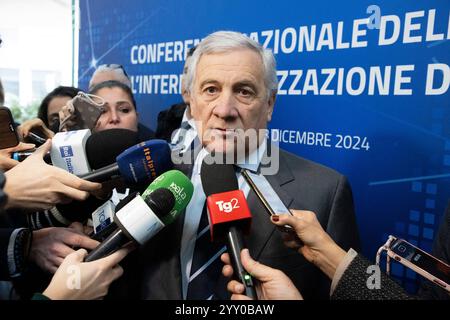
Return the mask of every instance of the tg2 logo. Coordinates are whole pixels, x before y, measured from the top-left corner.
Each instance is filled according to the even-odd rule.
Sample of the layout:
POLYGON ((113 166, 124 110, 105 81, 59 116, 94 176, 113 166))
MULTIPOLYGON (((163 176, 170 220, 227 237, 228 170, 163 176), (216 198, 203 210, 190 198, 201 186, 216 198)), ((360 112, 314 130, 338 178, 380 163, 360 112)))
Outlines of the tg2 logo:
POLYGON ((223 212, 230 213, 233 209, 237 209, 241 207, 239 205, 238 203, 238 199, 234 198, 232 198, 229 202, 221 201, 216 201, 216 204, 221 212, 223 212))

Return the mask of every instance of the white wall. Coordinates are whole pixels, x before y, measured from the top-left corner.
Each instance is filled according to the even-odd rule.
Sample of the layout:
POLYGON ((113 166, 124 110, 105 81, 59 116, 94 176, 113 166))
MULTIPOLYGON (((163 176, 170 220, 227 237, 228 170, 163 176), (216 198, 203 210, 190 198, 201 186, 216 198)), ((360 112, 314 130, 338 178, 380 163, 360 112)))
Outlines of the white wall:
MULTIPOLYGON (((29 104, 33 100, 39 99, 58 85, 72 85, 72 23, 71 0, 0 0, 0 36, 4 42, 0 45, 0 77, 7 90, 8 81, 19 79, 18 91, 18 99, 22 106, 29 104), (36 85, 36 81, 41 82, 36 85)), ((7 99, 11 99, 11 92, 7 93, 7 99)))

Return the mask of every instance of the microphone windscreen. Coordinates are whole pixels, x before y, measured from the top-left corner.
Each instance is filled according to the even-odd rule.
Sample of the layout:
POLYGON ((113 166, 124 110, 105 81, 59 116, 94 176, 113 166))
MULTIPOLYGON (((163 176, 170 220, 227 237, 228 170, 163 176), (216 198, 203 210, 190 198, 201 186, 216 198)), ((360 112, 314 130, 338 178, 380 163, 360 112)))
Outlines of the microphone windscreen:
POLYGON ((86 153, 91 169, 96 170, 111 164, 115 162, 118 155, 128 148, 139 143, 138 133, 127 129, 115 128, 116 129, 111 129, 95 132, 86 140, 86 153))
POLYGON ((189 178, 181 172, 177 170, 171 170, 164 173, 159 176, 150 184, 142 195, 142 197, 144 200, 156 191, 162 188, 170 190, 173 194, 175 198, 175 203, 173 208, 169 215, 162 219, 163 223, 167 225, 173 222, 181 213, 186 207, 190 201, 192 197, 193 193, 193 185, 189 178))
POLYGON ((137 184, 148 183, 152 181, 162 173, 172 169, 173 165, 171 158, 171 151, 167 142, 163 140, 155 139, 139 143, 129 148, 122 152, 116 159, 121 175, 128 184, 137 184))
POLYGON ((175 203, 175 198, 172 192, 168 189, 164 188, 160 188, 152 192, 148 197, 144 198, 144 200, 148 206, 152 209, 155 214, 160 220, 165 221, 170 213, 174 207, 175 203))
POLYGON ((238 190, 239 186, 233 164, 221 164, 213 163, 210 155, 207 155, 202 163, 201 170, 201 181, 203 189, 207 197, 213 194, 215 194, 229 191, 238 190))

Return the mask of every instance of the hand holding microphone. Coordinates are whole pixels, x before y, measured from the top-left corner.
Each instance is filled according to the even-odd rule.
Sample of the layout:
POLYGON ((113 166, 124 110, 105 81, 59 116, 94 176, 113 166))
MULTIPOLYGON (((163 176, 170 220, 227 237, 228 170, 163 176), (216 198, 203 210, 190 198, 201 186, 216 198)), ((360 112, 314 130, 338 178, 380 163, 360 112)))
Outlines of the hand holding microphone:
POLYGON ((103 242, 86 257, 85 262, 93 261, 108 255, 130 242, 141 245, 145 243, 158 233, 161 229, 170 224, 176 219, 189 202, 192 196, 193 190, 193 186, 189 179, 179 171, 175 170, 171 170, 163 174, 153 181, 141 196, 137 195, 134 199, 129 202, 117 212, 114 221, 118 227, 103 242))
POLYGON ((96 248, 99 244, 98 242, 90 238, 75 228, 69 228, 53 227, 51 228, 44 228, 33 232, 33 237, 29 255, 29 259, 42 269, 52 273, 54 273, 67 255, 74 252, 74 247, 90 250, 96 248))
POLYGON ((6 171, 14 167, 20 162, 13 158, 13 156, 15 153, 32 149, 36 148, 34 144, 25 143, 21 141, 18 145, 10 148, 1 149, 0 152, 0 168, 1 170, 6 171))
MULTIPOLYGON (((274 269, 260 263, 252 259, 249 253, 248 249, 243 249, 241 253, 241 259, 243 266, 253 277, 259 281, 259 285, 258 296, 259 300, 303 300, 302 296, 290 279, 280 270, 274 269)), ((240 281, 232 280, 227 284, 227 289, 232 295, 230 300, 250 300, 251 298, 245 294, 245 287, 240 281)), ((224 252, 221 257, 222 262, 225 264, 222 270, 223 275, 226 277, 232 277, 234 273, 229 254, 224 252)))
POLYGON ((75 176, 62 169, 51 166, 44 162, 43 157, 51 149, 51 140, 49 140, 43 145, 37 149, 35 153, 9 171, 5 173, 6 178, 6 184, 4 190, 8 197, 7 207, 15 207, 33 209, 48 209, 59 203, 66 203, 71 201, 71 199, 80 200, 84 200, 89 196, 89 192, 102 188, 100 184, 86 181, 75 176))
POLYGON ((130 248, 122 248, 113 254, 97 261, 87 263, 83 261, 87 253, 85 249, 80 249, 68 255, 63 262, 53 277, 49 285, 43 293, 44 295, 53 300, 93 300, 102 298, 107 294, 110 284, 123 274, 123 269, 118 263, 130 252, 130 248), (72 280, 74 271, 78 271, 79 279, 72 280))
POLYGON ((241 261, 241 252, 244 247, 244 243, 242 233, 249 233, 251 222, 251 214, 249 209, 243 192, 238 189, 238 184, 233 165, 225 165, 215 164, 205 158, 201 168, 201 180, 203 188, 207 197, 207 206, 209 215, 211 238, 214 241, 226 241, 227 247, 231 262, 235 271, 234 274, 245 287, 245 294, 252 299, 257 299, 255 288, 251 275, 244 268, 241 261))
MULTIPOLYGON (((93 211, 100 207, 111 195, 112 188, 116 187, 119 181, 112 181, 107 183, 103 183, 101 189, 95 190, 90 192, 91 196, 83 201, 73 201, 67 204, 59 204, 49 210, 49 212, 36 212, 31 215, 33 225, 45 227, 66 227, 75 221, 84 223, 91 215, 93 211)), ((87 139, 84 149, 81 153, 83 162, 87 161, 91 169, 99 169, 107 165, 114 163, 117 156, 130 147, 137 144, 139 140, 137 133, 131 130, 115 128, 92 133, 87 139)), ((61 153, 55 153, 61 158, 61 153)), ((64 165, 61 169, 67 169, 64 165)), ((79 150, 75 148, 71 151, 79 150)), ((75 139, 75 144, 77 143, 77 139, 75 139)), ((57 146, 52 145, 52 148, 57 146)))

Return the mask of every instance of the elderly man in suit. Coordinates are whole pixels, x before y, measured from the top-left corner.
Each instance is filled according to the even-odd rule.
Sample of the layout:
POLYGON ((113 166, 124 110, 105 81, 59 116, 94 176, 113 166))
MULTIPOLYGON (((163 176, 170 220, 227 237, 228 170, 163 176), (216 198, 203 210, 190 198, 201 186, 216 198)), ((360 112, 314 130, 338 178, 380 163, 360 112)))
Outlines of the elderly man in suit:
MULTIPOLYGON (((263 176, 287 208, 310 210, 316 212, 321 225, 341 247, 359 249, 359 238, 355 219, 351 189, 345 177, 333 170, 273 147, 271 152, 278 155, 276 171, 264 173, 260 166, 268 159, 266 150, 271 146, 266 137, 267 124, 271 119, 274 108, 277 88, 277 78, 273 54, 254 41, 238 32, 219 31, 207 36, 198 46, 193 55, 186 79, 186 84, 190 97, 191 109, 200 144, 200 151, 185 159, 195 159, 193 164, 185 163, 179 168, 189 175, 194 186, 194 195, 184 214, 174 223, 165 229, 141 249, 140 257, 142 277, 139 277, 140 297, 146 299, 227 299, 229 295, 226 290, 227 280, 219 274, 221 269, 220 255, 226 248, 202 241, 203 236, 208 236, 204 206, 206 197, 201 186, 200 175, 201 164, 206 154, 212 151, 233 154, 238 166, 263 176), (254 132, 252 143, 245 143, 248 132, 254 132)), ((263 206, 254 193, 245 182, 241 175, 237 172, 240 188, 245 192, 253 218, 250 234, 246 238, 247 246, 255 259, 270 266, 284 271, 306 298, 328 299, 330 283, 317 268, 295 252, 284 246, 281 232, 275 228, 263 206)))

